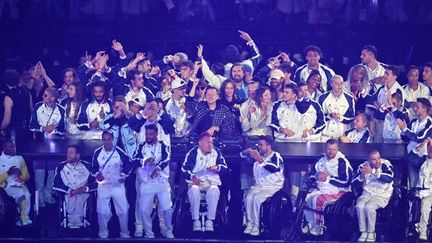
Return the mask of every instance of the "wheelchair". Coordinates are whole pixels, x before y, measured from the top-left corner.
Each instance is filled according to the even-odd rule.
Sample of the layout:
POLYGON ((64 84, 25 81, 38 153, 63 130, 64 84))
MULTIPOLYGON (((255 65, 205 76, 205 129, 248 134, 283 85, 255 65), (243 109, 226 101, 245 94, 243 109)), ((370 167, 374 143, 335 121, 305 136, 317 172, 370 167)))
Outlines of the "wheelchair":
POLYGON ((95 211, 96 191, 91 191, 93 192, 89 192, 89 196, 84 205, 85 210, 84 212, 84 216, 82 220, 82 224, 78 228, 70 227, 68 219, 66 203, 65 198, 65 194, 61 192, 56 192, 58 204, 58 236, 62 237, 78 232, 84 234, 88 236, 92 236, 95 231, 96 220, 95 219, 95 211))
MULTIPOLYGON (((192 230, 193 222, 190 209, 190 205, 187 193, 188 189, 185 180, 181 180, 181 183, 179 187, 179 191, 176 198, 174 202, 173 211, 173 234, 177 237, 187 237, 191 235, 193 231, 192 230)), ((216 213, 216 217, 214 223, 215 232, 223 233, 226 229, 228 221, 227 218, 228 205, 227 194, 225 190, 223 190, 219 187, 220 191, 220 195, 217 207, 216 213)), ((201 192, 200 208, 199 212, 199 219, 203 225, 206 218, 207 207, 205 197, 205 192, 201 192)), ((203 226, 201 232, 205 231, 203 226)))
MULTIPOLYGON (((15 223, 11 224, 11 222, 15 222, 19 216, 17 208, 17 206, 14 199, 8 195, 4 189, 0 187, 0 228, 3 229, 9 229, 12 225, 14 228, 15 224, 15 223)), ((2 230, 0 236, 3 236, 3 234, 6 234, 8 230, 2 230)))
MULTIPOLYGON (((421 212, 421 199, 416 195, 418 191, 425 188, 415 188, 409 189, 405 187, 402 187, 401 190, 403 196, 408 199, 411 204, 410 213, 411 217, 409 219, 408 226, 406 229, 406 240, 409 242, 416 242, 419 240, 418 223, 420 222, 421 212)), ((427 228, 428 235, 428 239, 432 239, 432 212, 430 213, 427 228)))
POLYGON ((285 227, 289 224, 288 220, 292 214, 293 208, 290 197, 290 193, 286 191, 287 190, 283 188, 278 191, 272 196, 268 198, 262 203, 260 211, 260 233, 262 233, 267 237, 276 239, 280 239, 280 233, 284 227, 285 227))
MULTIPOLYGON (((324 211, 324 215, 327 229, 326 233, 326 237, 333 240, 348 241, 356 241, 358 236, 358 220, 355 206, 357 199, 361 194, 361 190, 354 188, 352 192, 347 192, 334 204, 327 206, 324 211)), ((377 210, 376 227, 376 237, 377 241, 403 241, 405 233, 406 225, 405 223, 408 216, 407 214, 409 206, 408 202, 405 198, 401 196, 398 190, 394 190, 387 206, 377 210), (396 224, 391 224, 388 222, 399 222, 396 224)))

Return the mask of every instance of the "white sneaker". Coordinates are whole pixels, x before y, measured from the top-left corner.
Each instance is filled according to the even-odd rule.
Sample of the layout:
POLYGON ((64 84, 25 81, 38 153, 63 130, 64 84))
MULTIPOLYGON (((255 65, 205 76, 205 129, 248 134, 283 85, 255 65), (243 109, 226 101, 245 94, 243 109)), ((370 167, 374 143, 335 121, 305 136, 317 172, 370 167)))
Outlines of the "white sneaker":
POLYGON ((205 229, 206 231, 210 231, 210 232, 214 231, 213 222, 212 220, 206 220, 205 223, 205 229))
POLYGON ((260 234, 260 232, 259 227, 254 225, 251 230, 249 234, 252 236, 259 236, 260 234))
POLYGON ((107 239, 108 237, 108 233, 104 233, 100 232, 98 234, 99 238, 103 239, 107 239))
POLYGON ((129 232, 125 233, 120 232, 122 233, 120 233, 120 238, 126 239, 131 238, 129 234, 129 232))
POLYGON ((361 232, 361 234, 357 241, 360 242, 364 242, 366 240, 368 233, 366 232, 361 232))
POLYGON ((79 229, 80 227, 77 223, 76 221, 69 221, 67 225, 68 228, 73 229, 79 229))
POLYGON ((135 228, 134 237, 142 237, 143 235, 143 225, 135 224, 135 228))
POLYGON ((309 223, 302 228, 302 233, 305 234, 310 234, 310 232, 313 227, 314 226, 310 223, 309 223))
POLYGON ((248 223, 243 233, 246 234, 250 234, 254 225, 253 223, 248 223))
POLYGON ((193 231, 201 231, 201 222, 198 220, 194 220, 193 225, 193 231))
POLYGON ((376 237, 375 232, 371 233, 368 233, 366 238, 365 241, 368 242, 374 242, 376 241, 376 237))
POLYGON ((323 234, 323 227, 319 225, 316 225, 309 229, 310 234, 316 236, 324 235, 323 234))
POLYGON ((420 232, 419 236, 419 240, 425 241, 429 240, 427 238, 427 232, 420 232))
POLYGON ((172 232, 173 231, 168 230, 166 231, 165 231, 163 235, 165 238, 172 239, 174 238, 174 236, 172 232))

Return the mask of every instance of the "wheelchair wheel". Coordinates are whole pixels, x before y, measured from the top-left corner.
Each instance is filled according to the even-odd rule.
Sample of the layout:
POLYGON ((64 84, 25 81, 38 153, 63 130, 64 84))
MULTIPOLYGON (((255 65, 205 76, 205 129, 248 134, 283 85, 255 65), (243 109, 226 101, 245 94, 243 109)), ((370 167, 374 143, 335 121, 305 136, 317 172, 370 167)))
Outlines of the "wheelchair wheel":
POLYGON ((385 240, 386 241, 403 241, 405 238, 405 234, 407 226, 407 220, 409 216, 409 201, 405 198, 401 197, 395 194, 390 201, 388 206, 388 210, 386 217, 385 222, 399 222, 396 224, 391 224, 385 223, 383 228, 385 240))
POLYGON ((15 224, 15 219, 18 215, 15 203, 12 197, 8 196, 4 189, 0 188, 0 228, 3 229, 1 235, 9 230, 4 230, 11 227, 11 224, 14 228, 15 224))
POLYGON ((191 231, 192 227, 192 221, 190 211, 190 206, 187 202, 187 196, 186 192, 178 194, 177 198, 174 203, 173 218, 172 222, 173 224, 173 232, 176 237, 184 237, 188 235, 191 231))
POLYGON ((292 210, 293 208, 291 204, 290 196, 285 191, 280 190, 273 195, 270 201, 269 220, 269 226, 268 228, 270 236, 277 238, 280 237, 280 234, 283 228, 289 225, 289 221, 292 216, 292 210))
POLYGON ((325 222, 327 229, 327 236, 334 240, 350 240, 354 234, 357 230, 358 225, 356 215, 356 211, 355 207, 356 201, 355 195, 351 192, 347 192, 338 200, 332 205, 327 206, 324 211, 325 222))

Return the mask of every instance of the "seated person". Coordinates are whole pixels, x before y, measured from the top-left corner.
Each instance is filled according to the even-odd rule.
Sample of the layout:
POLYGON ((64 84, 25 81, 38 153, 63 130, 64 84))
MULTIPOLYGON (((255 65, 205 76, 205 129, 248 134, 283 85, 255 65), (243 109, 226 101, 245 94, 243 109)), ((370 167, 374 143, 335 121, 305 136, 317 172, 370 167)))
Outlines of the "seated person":
POLYGON ((392 106, 388 110, 387 114, 385 115, 382 135, 385 143, 402 143, 401 135, 402 131, 397 124, 397 119, 399 119, 406 122, 408 125, 410 121, 408 111, 403 105, 403 99, 400 93, 397 92, 392 94, 391 102, 392 106))
MULTIPOLYGON (((326 205, 336 201, 346 192, 350 190, 350 185, 353 170, 349 162, 344 155, 338 149, 338 141, 334 139, 329 139, 326 143, 326 151, 312 168, 309 177, 312 182, 317 182, 317 189, 308 194, 306 198, 307 207, 317 211, 323 211, 326 205)), ((307 224, 302 230, 304 233, 308 232, 313 235, 323 235, 323 217, 319 214, 313 211, 305 210, 304 213, 307 224)))
POLYGON ((26 185, 30 177, 27 168, 26 164, 22 156, 16 155, 16 147, 14 142, 10 139, 4 139, 2 147, 3 151, 0 157, 0 188, 4 188, 5 192, 14 199, 19 209, 19 220, 15 223, 19 226, 24 226, 32 224, 32 222, 29 217, 29 215, 31 204, 31 196, 29 191, 26 185))
POLYGON ((189 188, 188 191, 188 196, 191 206, 191 211, 193 223, 193 231, 201 231, 201 223, 199 219, 200 197, 200 191, 206 191, 207 215, 207 219, 205 223, 205 231, 214 231, 213 224, 216 215, 216 211, 220 194, 219 187, 222 183, 219 175, 227 170, 227 166, 224 158, 218 148, 214 147, 211 135, 207 133, 203 133, 199 136, 198 145, 191 149, 186 155, 185 161, 182 167, 182 171, 189 188))
POLYGON ((67 159, 57 165, 53 188, 55 190, 65 194, 64 199, 66 204, 67 220, 67 227, 74 229, 79 228, 83 226, 83 218, 85 214, 85 210, 84 206, 89 196, 88 192, 96 190, 96 185, 94 177, 91 174, 91 164, 80 159, 80 148, 74 144, 67 147, 67 159))
POLYGON ((243 233, 248 234, 254 236, 258 236, 260 233, 260 211, 261 205, 264 201, 282 188, 284 183, 283 166, 283 160, 280 154, 272 150, 273 140, 271 136, 264 136, 259 138, 258 150, 249 148, 244 151, 243 154, 248 155, 255 160, 253 171, 254 175, 255 183, 248 192, 244 200, 244 203, 246 211, 247 221, 247 226, 243 233))
POLYGON ((358 168, 353 180, 353 185, 358 184, 363 190, 362 195, 357 200, 356 205, 356 209, 359 222, 359 229, 361 234, 358 240, 360 242, 364 241, 371 242, 375 242, 376 239, 375 228, 377 209, 386 207, 389 201, 393 191, 393 167, 389 161, 381 158, 380 153, 375 150, 370 153, 368 161, 361 164, 358 168))
POLYGON ((168 147, 161 141, 157 140, 158 130, 156 124, 150 124, 145 127, 146 135, 146 141, 139 145, 134 155, 134 164, 138 167, 137 172, 137 176, 140 180, 139 197, 140 201, 137 205, 139 211, 145 234, 145 238, 154 238, 154 234, 152 228, 152 221, 151 214, 153 210, 153 205, 155 197, 157 197, 159 215, 163 217, 164 226, 164 230, 161 229, 161 234, 167 238, 174 238, 172 231, 172 223, 171 225, 172 213, 171 188, 168 179, 170 174, 169 169, 170 152, 168 147))
POLYGON ((427 154, 426 159, 423 163, 420 169, 418 182, 417 187, 422 188, 419 192, 419 196, 421 200, 421 215, 419 225, 419 232, 420 234, 419 239, 422 240, 427 241, 428 227, 430 216, 431 209, 432 205, 432 139, 428 138, 425 143, 427 147, 427 154))
POLYGON ((347 131, 338 139, 343 143, 370 143, 370 132, 368 128, 367 127, 368 123, 368 119, 366 114, 362 113, 358 113, 360 114, 357 114, 354 120, 354 128, 347 131))

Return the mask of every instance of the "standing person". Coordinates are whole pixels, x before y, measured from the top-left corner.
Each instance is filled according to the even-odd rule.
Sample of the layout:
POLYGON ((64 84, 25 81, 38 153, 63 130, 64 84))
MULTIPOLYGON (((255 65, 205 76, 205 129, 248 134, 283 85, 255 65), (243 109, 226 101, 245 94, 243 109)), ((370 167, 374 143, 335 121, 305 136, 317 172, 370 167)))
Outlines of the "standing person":
POLYGON ((302 82, 306 82, 306 80, 309 76, 313 70, 317 70, 321 77, 321 82, 318 86, 325 92, 331 89, 330 82, 335 74, 333 70, 319 62, 321 58, 322 53, 320 48, 314 45, 310 45, 305 48, 304 52, 305 58, 306 56, 307 63, 299 67, 296 71, 294 75, 294 82, 298 83, 302 82))
POLYGON ((68 222, 67 227, 74 229, 82 227, 84 224, 83 220, 85 213, 85 203, 89 197, 89 192, 97 190, 95 180, 91 173, 93 171, 90 163, 81 159, 81 155, 80 148, 76 145, 70 145, 67 149, 66 160, 57 165, 53 189, 64 194, 64 199, 66 204, 67 222, 68 222))
POLYGON ((241 116, 240 120, 243 131, 249 136, 259 136, 272 135, 272 131, 269 126, 271 123, 271 117, 272 113, 273 105, 270 88, 266 87, 260 87, 256 92, 256 102, 249 102, 247 101, 242 104, 242 110, 246 108, 247 112, 246 116, 241 116))
POLYGON ((361 64, 365 66, 366 68, 369 84, 369 88, 366 92, 370 95, 372 95, 383 85, 384 81, 385 65, 377 60, 378 56, 378 51, 376 47, 372 45, 366 45, 362 48, 360 57, 361 61, 361 64))
POLYGON ((84 88, 80 82, 72 82, 65 88, 66 98, 61 101, 61 105, 64 107, 66 112, 65 117, 65 137, 69 138, 80 139, 84 135, 84 131, 80 130, 77 125, 78 112, 82 104, 86 99, 84 88))
POLYGON ((409 114, 410 119, 416 118, 415 117, 415 110, 414 110, 417 99, 418 98, 425 98, 429 99, 431 97, 432 93, 432 92, 431 88, 422 83, 419 82, 419 68, 415 66, 410 66, 408 69, 407 76, 408 84, 402 86, 405 94, 406 101, 408 102, 409 114))
POLYGON ((272 196, 283 187, 284 181, 284 173, 283 169, 284 167, 283 160, 280 154, 272 150, 273 142, 272 136, 261 136, 258 145, 258 150, 249 148, 244 151, 243 154, 248 155, 255 160, 253 168, 255 183, 248 192, 244 200, 247 218, 247 226, 243 233, 254 236, 258 236, 260 233, 260 211, 262 203, 268 198, 272 196))
POLYGON ((191 206, 191 211, 193 223, 193 231, 201 231, 202 226, 199 219, 200 197, 200 191, 206 191, 207 215, 207 219, 205 222, 205 231, 214 231, 213 222, 216 217, 216 212, 220 194, 219 186, 223 185, 219 176, 228 169, 224 158, 220 150, 213 145, 213 139, 209 133, 201 133, 198 140, 198 145, 193 148, 187 153, 182 167, 182 171, 185 179, 188 185, 188 196, 191 206))
MULTIPOLYGON (((30 129, 34 134, 35 138, 40 139, 46 139, 59 138, 63 136, 65 127, 65 111, 63 107, 56 103, 58 92, 55 87, 48 87, 44 92, 43 97, 43 101, 36 104, 30 120, 30 129)), ((44 208, 45 203, 54 204, 55 200, 52 195, 53 182, 55 169, 58 162, 48 158, 46 159, 38 159, 33 161, 35 176, 35 188, 39 193, 39 206, 44 208), (46 170, 48 175, 45 184, 45 178, 46 170)))
POLYGON ((27 168, 26 164, 22 156, 16 155, 16 146, 12 139, 7 138, 3 141, 2 148, 3 152, 0 156, 0 188, 3 188, 5 190, 6 194, 13 198, 19 210, 19 220, 15 223, 19 226, 24 226, 32 224, 29 214, 31 205, 31 195, 28 188, 26 184, 30 178, 27 168))
POLYGON ((430 88, 432 88, 432 62, 428 62, 424 64, 423 72, 422 73, 422 77, 424 81, 423 83, 430 88))
POLYGON ((362 195, 357 199, 356 206, 357 215, 359 220, 359 229, 361 234, 357 241, 375 242, 376 238, 375 229, 376 217, 378 209, 386 207, 389 201, 393 191, 393 179, 394 173, 392 164, 388 160, 381 158, 379 151, 374 150, 369 155, 368 161, 361 164, 358 168, 353 180, 353 185, 358 184, 363 190, 362 195))
POLYGON ((169 148, 161 141, 157 141, 158 129, 155 124, 150 124, 145 127, 146 136, 145 137, 146 141, 138 146, 133 158, 135 166, 137 166, 137 176, 140 177, 139 200, 139 208, 140 216, 144 226, 145 238, 154 238, 154 234, 152 228, 152 220, 151 215, 155 198, 157 197, 159 215, 163 217, 164 227, 161 228, 161 234, 167 238, 174 238, 172 231, 172 212, 171 189, 168 178, 170 174, 169 168, 170 152, 169 148))
POLYGON ((113 144, 114 137, 112 133, 104 131, 102 135, 102 140, 103 146, 99 148, 94 152, 92 162, 93 174, 96 178, 98 184, 97 193, 97 207, 99 230, 98 234, 100 238, 108 238, 109 234, 108 229, 108 223, 112 215, 110 201, 113 201, 120 225, 120 238, 130 238, 128 227, 128 213, 129 209, 124 182, 126 178, 130 173, 132 169, 132 165, 129 158, 125 152, 113 144))
POLYGON ((428 240, 428 232, 427 227, 429 223, 430 215, 432 204, 432 141, 429 137, 424 143, 427 148, 427 153, 426 158, 422 165, 420 169, 419 178, 417 185, 418 188, 423 188, 419 192, 419 196, 421 200, 421 215, 419 225, 419 239, 426 241, 428 240))

